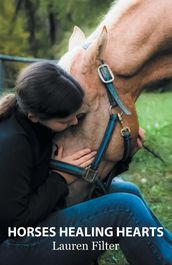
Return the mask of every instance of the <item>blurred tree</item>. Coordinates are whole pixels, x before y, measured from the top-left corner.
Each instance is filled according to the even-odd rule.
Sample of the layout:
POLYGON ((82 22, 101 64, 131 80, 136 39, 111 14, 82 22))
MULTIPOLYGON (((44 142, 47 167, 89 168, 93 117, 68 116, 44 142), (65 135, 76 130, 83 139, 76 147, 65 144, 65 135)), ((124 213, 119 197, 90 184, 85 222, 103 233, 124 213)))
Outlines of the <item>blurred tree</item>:
POLYGON ((24 14, 26 20, 25 29, 28 33, 28 40, 29 50, 32 55, 32 56, 36 57, 41 56, 41 52, 39 52, 45 49, 41 47, 48 46, 43 43, 47 43, 48 38, 46 37, 45 25, 43 26, 41 25, 46 23, 45 19, 44 17, 42 21, 42 16, 39 16, 38 10, 39 8, 39 0, 14 0, 15 11, 14 12, 12 20, 13 21, 13 25, 15 25, 17 18, 21 16, 21 14, 24 14), (40 32, 44 34, 44 41, 40 39, 40 32), (42 43, 44 44, 42 46, 41 43, 42 43))
POLYGON ((28 33, 25 29, 26 20, 23 14, 21 12, 21 15, 16 19, 15 24, 16 25, 13 25, 12 20, 15 8, 13 3, 11 0, 8 0, 4 1, 0 1, 0 40, 1 38, 0 45, 0 53, 7 54, 15 55, 17 54, 23 56, 27 54, 28 57, 28 33))
POLYGON ((66 40, 71 32, 74 25, 78 25, 85 29, 87 33, 97 24, 100 19, 100 15, 105 14, 109 6, 112 1, 110 0, 99 1, 97 0, 54 0, 14 0, 15 9, 12 20, 14 25, 17 18, 23 13, 25 14, 26 22, 25 28, 29 35, 28 39, 30 51, 34 57, 39 57, 37 56, 46 57, 54 57, 54 52, 60 54, 61 54, 66 46, 66 40))
POLYGON ((39 7, 45 15, 48 10, 50 5, 54 13, 54 16, 58 22, 57 29, 58 34, 55 40, 59 42, 54 45, 53 49, 55 53, 61 55, 65 50, 67 46, 67 42, 70 35, 75 24, 81 27, 88 35, 99 22, 102 17, 106 13, 110 6, 110 3, 112 3, 112 0, 106 0, 102 1, 96 0, 57 0, 59 1, 54 0, 48 1, 50 0, 43 0, 44 4, 39 7))
MULTIPOLYGON (((15 9, 14 3, 10 0, 5 0, 7 1, 0 1, 0 54, 14 55, 27 56, 31 56, 31 53, 29 53, 29 48, 28 41, 29 35, 27 31, 25 30, 26 20, 24 14, 21 13, 19 17, 17 17, 14 24, 12 20, 15 9)), ((14 63, 5 62, 4 64, 5 68, 4 67, 5 75, 5 87, 10 88, 14 87, 14 82, 16 75, 19 70, 23 65, 16 63, 12 62, 14 63)))
MULTIPOLYGON (((5 0, 7 1, 0 0, 0 53, 5 54, 20 56, 50 58, 58 58, 66 51, 69 38, 72 32, 74 25, 77 25, 83 29, 87 35, 92 32, 101 19, 102 15, 106 14, 112 0, 106 0, 102 1, 98 0, 5 0)), ((16 74, 22 66, 17 63, 6 63, 6 71, 10 80, 10 85, 7 87, 12 87, 11 79, 15 79, 16 74)))

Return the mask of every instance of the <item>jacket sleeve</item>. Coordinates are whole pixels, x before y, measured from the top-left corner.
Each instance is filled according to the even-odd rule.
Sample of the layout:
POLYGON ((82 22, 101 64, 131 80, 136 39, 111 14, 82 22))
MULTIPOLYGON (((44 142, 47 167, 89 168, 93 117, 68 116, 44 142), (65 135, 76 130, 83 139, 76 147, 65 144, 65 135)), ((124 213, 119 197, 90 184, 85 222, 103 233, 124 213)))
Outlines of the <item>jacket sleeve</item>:
POLYGON ((10 137, 1 137, 0 140, 0 222, 1 226, 5 225, 7 226, 11 225, 16 226, 31 226, 36 224, 41 221, 58 206, 58 204, 68 193, 68 187, 66 182, 60 174, 53 172, 48 176, 46 180, 34 193, 31 188, 31 182, 33 169, 32 154, 31 147, 27 139, 24 135, 14 135, 10 137))

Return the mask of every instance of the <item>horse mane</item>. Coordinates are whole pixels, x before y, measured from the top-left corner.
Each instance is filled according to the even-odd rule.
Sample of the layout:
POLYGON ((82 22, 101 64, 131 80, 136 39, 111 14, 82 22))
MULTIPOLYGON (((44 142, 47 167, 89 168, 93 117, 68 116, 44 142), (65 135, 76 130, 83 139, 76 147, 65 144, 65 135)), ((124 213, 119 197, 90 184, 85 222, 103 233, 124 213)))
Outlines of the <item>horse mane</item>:
POLYGON ((129 9, 141 1, 139 0, 118 0, 114 2, 113 2, 111 7, 107 14, 105 15, 103 19, 97 27, 95 31, 87 38, 86 42, 89 43, 93 41, 93 40, 97 38, 101 31, 104 25, 105 26, 108 28, 109 28, 116 24, 123 14, 127 12, 129 9))
MULTIPOLYGON (((108 28, 108 29, 118 22, 118 21, 122 15, 135 5, 141 1, 139 0, 118 0, 114 2, 113 1, 112 6, 108 12, 104 17, 103 19, 97 27, 95 31, 89 36, 83 44, 83 46, 87 47, 93 40, 97 38, 101 31, 104 25, 105 26, 108 28)), ((67 71, 70 72, 71 65, 73 57, 77 54, 78 48, 77 46, 75 49, 63 55, 60 59, 58 63, 59 65, 67 71)))

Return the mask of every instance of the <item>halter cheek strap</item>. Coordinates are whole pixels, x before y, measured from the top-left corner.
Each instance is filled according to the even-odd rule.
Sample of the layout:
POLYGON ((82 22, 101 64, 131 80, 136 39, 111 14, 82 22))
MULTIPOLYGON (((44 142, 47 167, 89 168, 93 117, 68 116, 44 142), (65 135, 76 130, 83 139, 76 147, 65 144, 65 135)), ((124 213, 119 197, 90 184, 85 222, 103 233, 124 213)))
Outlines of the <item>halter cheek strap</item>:
POLYGON ((101 80, 104 84, 106 88, 109 98, 110 104, 112 107, 116 106, 116 104, 120 107, 123 112, 128 115, 131 115, 131 113, 128 109, 124 104, 120 98, 116 89, 113 83, 114 79, 114 76, 109 66, 102 61, 103 62, 98 68, 98 73, 101 80))

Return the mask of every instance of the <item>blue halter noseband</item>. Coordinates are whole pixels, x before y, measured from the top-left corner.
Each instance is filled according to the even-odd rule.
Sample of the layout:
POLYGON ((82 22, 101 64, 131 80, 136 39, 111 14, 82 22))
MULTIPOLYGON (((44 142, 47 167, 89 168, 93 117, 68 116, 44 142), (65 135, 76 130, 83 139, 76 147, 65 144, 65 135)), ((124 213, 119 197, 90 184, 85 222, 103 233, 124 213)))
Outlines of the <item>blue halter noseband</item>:
POLYGON ((74 175, 79 178, 81 178, 90 183, 96 183, 101 189, 103 193, 107 193, 107 187, 100 179, 98 175, 98 170, 99 166, 109 144, 110 140, 115 128, 118 120, 122 128, 121 133, 124 140, 124 152, 122 160, 123 162, 129 158, 131 151, 131 135, 129 127, 124 126, 123 122, 122 117, 124 113, 127 115, 131 115, 131 113, 121 100, 115 87, 113 83, 114 76, 109 66, 102 61, 102 64, 98 68, 98 72, 100 79, 105 86, 108 96, 110 104, 110 109, 112 110, 113 108, 119 106, 123 113, 119 114, 119 113, 115 114, 111 111, 109 121, 103 138, 94 160, 90 166, 86 168, 75 166, 71 164, 60 161, 54 160, 52 159, 50 163, 50 169, 54 169, 74 175))

